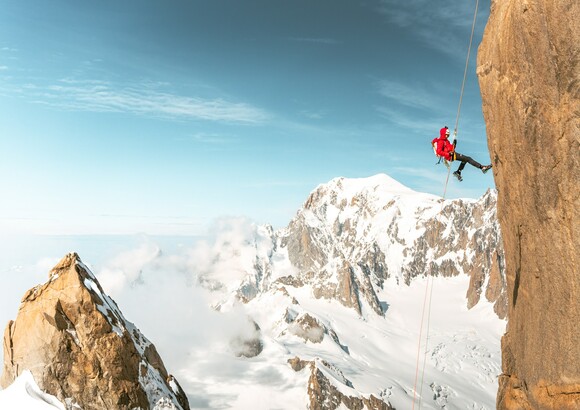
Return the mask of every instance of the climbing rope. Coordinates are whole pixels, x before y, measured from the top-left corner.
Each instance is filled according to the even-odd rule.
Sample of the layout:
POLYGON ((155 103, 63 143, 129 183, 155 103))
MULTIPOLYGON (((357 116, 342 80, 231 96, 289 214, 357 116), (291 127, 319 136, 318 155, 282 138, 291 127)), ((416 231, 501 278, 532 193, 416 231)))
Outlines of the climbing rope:
POLYGON ((476 0, 476 3, 472 26, 467 55, 465 65, 464 72, 459 101, 454 130, 454 135, 457 139, 458 124, 460 116, 460 112, 463 98, 467 75, 470 56, 477 16, 479 0, 476 0))
MULTIPOLYGON (((424 354, 421 376, 421 381, 419 385, 419 398, 418 409, 421 409, 422 395, 422 390, 424 383, 424 378, 425 366, 427 359, 428 344, 430 325, 432 296, 434 284, 433 274, 432 274, 427 277, 427 281, 424 298, 421 321, 417 354, 415 377, 413 392, 413 410, 415 409, 415 404, 417 388, 417 383, 419 371, 419 366, 423 328, 425 312, 427 309, 427 320, 425 341, 424 354)), ((450 169, 449 167, 447 174, 441 206, 439 213, 439 215, 442 214, 450 173, 450 169)), ((436 239, 439 236, 441 227, 443 223, 437 225, 436 239)))
MULTIPOLYGON (((422 394, 422 390, 424 382, 425 365, 427 360, 428 343, 429 337, 432 298, 434 283, 432 274, 427 277, 427 281, 424 298, 419 336, 416 365, 415 378, 413 390, 413 404, 412 409, 415 410, 415 402, 417 394, 417 383, 419 371, 419 365, 423 327, 425 314, 427 308, 427 323, 426 327, 424 355, 421 376, 418 407, 419 410, 421 409, 422 394), (427 305, 427 300, 429 301, 427 305)), ((457 141, 458 125, 466 81, 470 56, 477 16, 479 0, 476 0, 475 10, 473 20, 465 66, 456 118, 454 130, 454 145, 457 141)), ((446 180, 445 182, 440 213, 442 213, 445 200, 450 173, 450 167, 448 167, 446 180)), ((436 238, 439 237, 441 224, 437 228, 436 238)))

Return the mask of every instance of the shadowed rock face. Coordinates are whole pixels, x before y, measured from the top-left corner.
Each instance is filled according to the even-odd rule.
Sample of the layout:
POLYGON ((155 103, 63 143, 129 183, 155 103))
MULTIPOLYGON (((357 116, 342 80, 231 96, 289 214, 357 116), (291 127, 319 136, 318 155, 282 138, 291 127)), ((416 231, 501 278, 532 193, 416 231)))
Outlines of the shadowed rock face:
POLYGON ((478 73, 488 134, 488 142, 498 194, 498 216, 504 241, 509 305, 507 331, 502 340, 503 366, 497 401, 499 409, 580 409, 580 128, 580 2, 576 0, 492 0, 490 16, 478 54, 478 73))
POLYGON ((28 291, 23 298, 16 321, 10 321, 6 328, 4 336, 4 364, 0 385, 5 389, 24 369, 29 369, 41 389, 55 396, 69 407, 75 404, 85 410, 96 409, 149 409, 160 403, 164 408, 189 409, 188 401, 179 384, 167 371, 154 345, 149 342, 134 325, 125 319, 114 301, 107 296, 94 276, 75 253, 71 253, 61 260, 49 274, 49 281, 28 291))
POLYGON ((348 390, 353 388, 352 382, 345 378, 341 371, 326 361, 317 359, 310 361, 301 360, 298 356, 288 360, 288 364, 296 371, 301 371, 308 366, 310 372, 310 376, 308 382, 308 397, 310 410, 333 410, 341 408, 356 409, 393 410, 393 407, 387 402, 373 395, 367 397, 359 395, 349 395, 348 390))

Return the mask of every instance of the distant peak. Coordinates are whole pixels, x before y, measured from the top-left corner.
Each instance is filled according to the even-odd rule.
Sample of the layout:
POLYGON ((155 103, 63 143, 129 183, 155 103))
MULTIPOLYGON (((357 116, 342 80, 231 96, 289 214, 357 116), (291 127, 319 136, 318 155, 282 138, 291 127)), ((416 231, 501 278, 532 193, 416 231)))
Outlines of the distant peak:
POLYGON ((340 177, 332 179, 327 185, 334 185, 344 190, 360 190, 372 188, 381 188, 382 190, 396 192, 405 192, 410 193, 414 191, 383 172, 372 176, 357 178, 350 178, 340 177))
POLYGON ((352 178, 338 177, 333 179, 327 183, 319 185, 310 195, 304 205, 304 209, 311 209, 327 199, 329 194, 334 197, 345 198, 348 200, 362 194, 372 193, 385 198, 403 194, 420 194, 415 191, 407 187, 386 174, 382 173, 368 177, 358 178, 352 178))

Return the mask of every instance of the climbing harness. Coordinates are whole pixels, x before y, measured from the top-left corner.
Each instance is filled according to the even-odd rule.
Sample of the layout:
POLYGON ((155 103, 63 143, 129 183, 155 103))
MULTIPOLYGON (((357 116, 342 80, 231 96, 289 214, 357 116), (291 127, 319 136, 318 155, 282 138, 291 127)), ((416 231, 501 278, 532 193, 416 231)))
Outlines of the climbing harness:
POLYGON ((435 164, 437 165, 441 163, 443 160, 443 163, 449 171, 450 167, 450 162, 445 159, 441 156, 438 156, 439 159, 437 163, 435 164))
MULTIPOLYGON (((431 311, 431 306, 434 283, 433 275, 428 275, 423 305, 417 353, 415 377, 413 392, 413 404, 412 409, 415 410, 415 403, 417 395, 417 384, 419 372, 419 365, 421 349, 422 335, 425 314, 427 309, 427 319, 425 337, 424 355, 421 373, 421 378, 419 388, 419 395, 418 409, 421 410, 422 391, 424 380, 425 367, 427 359, 431 311)), ((456 146, 457 142, 458 127, 461 108, 464 91, 467 75, 469 61, 477 16, 479 0, 476 0, 475 10, 473 20, 465 66, 458 107, 454 130, 454 138, 453 145, 456 146)), ((444 206, 446 194, 450 173, 450 167, 448 162, 443 160, 448 169, 444 189, 441 206, 441 210, 439 214, 441 214, 444 206)), ((441 224, 438 224, 436 238, 439 237, 441 224)), ((442 160, 440 158, 438 163, 442 160)))

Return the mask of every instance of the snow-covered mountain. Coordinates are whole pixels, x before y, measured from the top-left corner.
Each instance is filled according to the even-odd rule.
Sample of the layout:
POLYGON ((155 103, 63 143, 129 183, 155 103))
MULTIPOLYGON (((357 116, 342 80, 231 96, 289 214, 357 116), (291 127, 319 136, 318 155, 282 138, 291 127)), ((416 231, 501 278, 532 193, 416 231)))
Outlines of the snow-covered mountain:
POLYGON ((210 265, 199 269, 200 279, 213 289, 234 291, 236 297, 246 302, 277 285, 296 287, 308 286, 316 298, 334 299, 362 314, 369 309, 380 315, 384 313, 376 294, 387 279, 407 285, 418 276, 441 276, 448 277, 464 274, 470 276, 470 286, 466 290, 467 306, 473 308, 484 291, 487 300, 493 302, 499 318, 505 316, 506 302, 502 242, 496 215, 496 192, 491 190, 478 200, 444 200, 432 195, 415 192, 382 173, 371 178, 355 179, 337 178, 315 189, 286 229, 275 232, 268 226, 256 227, 254 243, 236 244, 217 244, 214 248, 220 250, 214 256, 210 265), (229 271, 216 268, 216 261, 233 264, 237 273, 233 278, 229 271), (227 285, 221 277, 215 275, 216 271, 226 271, 227 285))
MULTIPOLYGON (((306 399, 310 408, 337 408, 341 403, 348 408, 391 408, 407 408, 411 405, 416 355, 408 344, 418 345, 419 321, 428 277, 435 277, 436 292, 431 303, 435 315, 444 313, 446 317, 435 319, 429 343, 439 339, 438 344, 430 349, 426 373, 431 391, 424 405, 438 408, 453 402, 461 408, 493 408, 499 364, 499 339, 502 329, 506 306, 502 245, 495 209, 496 194, 491 190, 478 200, 443 200, 435 196, 414 192, 386 175, 360 179, 337 178, 315 189, 287 227, 275 232, 269 226, 253 226, 250 240, 236 241, 237 234, 226 235, 204 249, 207 263, 197 266, 199 282, 212 291, 214 307, 222 311, 242 307, 255 326, 243 343, 258 347, 248 360, 287 363, 297 372, 304 373, 302 382, 287 382, 296 388, 308 386, 306 399)), ((287 400, 276 400, 272 406, 286 409, 287 400)))

